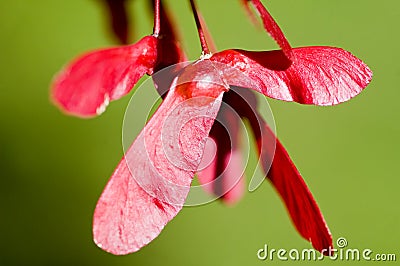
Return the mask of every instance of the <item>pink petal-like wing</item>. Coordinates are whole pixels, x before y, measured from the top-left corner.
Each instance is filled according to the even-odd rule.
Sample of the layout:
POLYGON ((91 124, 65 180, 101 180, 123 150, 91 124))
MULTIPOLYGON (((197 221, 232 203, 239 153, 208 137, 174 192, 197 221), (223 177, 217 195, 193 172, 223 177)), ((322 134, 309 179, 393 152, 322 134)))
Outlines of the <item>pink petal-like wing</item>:
POLYGON ((259 13, 263 22, 264 27, 266 30, 277 43, 281 48, 287 58, 291 60, 293 56, 291 47, 285 36, 280 28, 273 18, 267 10, 263 5, 260 0, 251 0, 252 3, 259 13))
POLYGON ((281 100, 289 101, 293 101, 304 104, 327 105, 334 105, 346 101, 360 93, 369 83, 372 77, 372 73, 368 66, 359 59, 343 49, 330 47, 306 47, 293 49, 294 58, 293 63, 286 58, 282 51, 251 52, 240 50, 229 50, 223 51, 214 55, 211 60, 225 64, 228 66, 225 70, 225 77, 230 85, 233 85, 251 88, 269 97, 281 100), (236 75, 238 70, 248 76, 250 79, 244 79, 236 75))
POLYGON ((269 179, 283 200, 294 224, 299 233, 307 240, 311 242, 314 248, 326 255, 333 248, 332 243, 332 238, 329 229, 317 204, 306 184, 283 146, 259 114, 250 114, 248 117, 256 137, 260 156, 260 161, 269 179))
POLYGON ((224 177, 223 182, 223 189, 226 191, 222 198, 223 202, 228 205, 232 205, 237 203, 242 197, 244 193, 245 189, 245 181, 243 159, 242 155, 242 151, 238 150, 233 150, 226 155, 224 159, 225 171, 223 174, 224 177))
MULTIPOLYGON (((207 192, 220 197, 223 202, 229 205, 235 204, 242 196, 245 188, 243 160, 239 145, 239 127, 240 117, 229 108, 223 106, 220 110, 218 117, 211 130, 210 136, 216 144, 216 155, 212 149, 209 152, 215 155, 210 164, 206 167, 197 173, 199 181, 207 192)), ((209 157, 205 152, 203 159, 209 157)), ((224 95, 231 93, 231 90, 224 95)))
POLYGON ((70 114, 83 117, 91 117, 102 113, 105 109, 109 101, 118 99, 127 94, 141 77, 147 73, 152 73, 157 57, 157 50, 158 38, 151 36, 146 36, 135 44, 131 45, 95 51, 84 55, 80 57, 68 65, 56 76, 52 85, 52 96, 53 100, 61 109, 70 114))
POLYGON ((322 249, 329 249, 332 245, 331 235, 322 215, 310 191, 284 148, 262 117, 257 111, 257 100, 253 92, 246 89, 233 88, 226 94, 224 99, 228 100, 241 117, 248 119, 257 142, 261 166, 283 200, 295 226, 299 232, 306 240, 311 241, 316 250, 328 252, 322 249))
MULTIPOLYGON (((211 83, 201 82, 203 78, 199 77, 199 81, 180 83, 179 77, 173 84, 162 104, 134 142, 115 171, 100 198, 96 207, 93 224, 94 240, 99 247, 113 254, 124 254, 135 252, 158 236, 163 228, 181 209, 187 196, 194 173, 197 169, 203 154, 204 144, 219 109, 225 87, 211 83), (204 89, 205 94, 192 97, 195 93, 190 92, 204 89)), ((203 69, 204 61, 186 68, 192 73, 182 76, 182 80, 190 76, 193 81, 196 76, 196 69, 203 69)))
POLYGON ((271 167, 268 173, 268 177, 284 201, 291 217, 297 229, 304 238, 312 243, 313 247, 324 254, 328 254, 328 251, 333 249, 331 233, 316 202, 303 179, 281 143, 276 139, 276 148, 271 167))

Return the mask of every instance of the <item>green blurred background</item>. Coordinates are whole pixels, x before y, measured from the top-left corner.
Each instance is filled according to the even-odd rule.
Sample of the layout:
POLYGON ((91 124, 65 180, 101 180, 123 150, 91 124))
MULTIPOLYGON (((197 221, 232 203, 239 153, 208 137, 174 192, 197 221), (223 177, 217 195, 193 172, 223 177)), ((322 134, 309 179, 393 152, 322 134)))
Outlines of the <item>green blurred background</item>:
MULTIPOLYGON (((234 207, 227 207, 218 202, 199 207, 187 207, 168 225, 158 238, 137 253, 121 257, 110 255, 96 247, 92 242, 91 221, 96 202, 109 177, 122 155, 121 128, 124 111, 130 96, 111 104, 106 112, 98 118, 86 120, 65 116, 49 102, 49 84, 54 74, 71 58, 84 51, 114 44, 107 31, 104 11, 96 0, 82 0, 58 1, 50 0, 28 1, 0 1, 0 161, 1 167, 0 206, 0 265, 260 265, 281 263, 299 265, 307 262, 258 261, 256 252, 266 244, 273 248, 310 248, 309 244, 298 235, 291 223, 282 203, 267 181, 254 193, 249 193, 234 207)), ((275 117, 278 135, 290 153, 317 200, 335 238, 346 237, 350 248, 369 248, 378 253, 396 253, 400 261, 399 198, 399 102, 400 92, 398 80, 400 74, 399 35, 400 2, 394 0, 372 1, 269 0, 263 1, 280 24, 293 46, 327 45, 345 48, 364 60, 374 71, 373 83, 360 95, 349 102, 333 107, 313 107, 270 100, 275 117)), ((219 49, 238 48, 253 50, 276 49, 276 45, 264 32, 253 27, 236 0, 198 1, 219 49)), ((195 26, 186 2, 169 0, 170 10, 175 13, 190 59, 196 59, 200 52, 195 26)), ((146 1, 136 0, 128 4, 134 19, 136 39, 152 32, 152 19, 146 1)), ((346 263, 327 259, 324 263, 331 264, 346 263)), ((356 265, 363 265, 372 262, 360 262, 356 265)))

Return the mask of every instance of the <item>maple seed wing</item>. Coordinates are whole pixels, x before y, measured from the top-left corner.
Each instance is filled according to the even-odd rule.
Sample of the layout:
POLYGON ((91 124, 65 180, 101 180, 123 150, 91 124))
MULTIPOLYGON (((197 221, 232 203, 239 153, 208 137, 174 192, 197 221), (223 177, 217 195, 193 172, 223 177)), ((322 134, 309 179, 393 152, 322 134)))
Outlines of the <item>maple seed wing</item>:
POLYGON ((255 52, 240 50, 227 50, 213 55, 210 60, 224 63, 228 66, 225 70, 226 74, 225 77, 229 85, 251 88, 271 98, 287 101, 294 101, 302 104, 327 105, 334 105, 346 101, 359 94, 369 83, 372 77, 372 73, 368 66, 359 59, 343 49, 331 47, 306 47, 293 49, 294 59, 292 63, 281 50, 271 51, 255 52), (232 69, 243 73, 250 79, 241 79, 234 75, 232 69))
POLYGON ((94 240, 97 245, 108 252, 119 255, 135 252, 157 237, 163 228, 181 209, 188 193, 193 176, 200 162, 203 152, 205 142, 218 111, 222 100, 222 92, 215 98, 206 100, 189 99, 173 86, 159 108, 132 145, 116 169, 98 201, 94 215, 93 228, 94 240))
POLYGON ((83 55, 68 65, 59 73, 55 77, 52 86, 52 100, 64 111, 69 114, 82 117, 92 117, 101 114, 105 109, 110 101, 118 99, 127 94, 141 77, 147 73, 152 73, 157 57, 157 47, 158 39, 152 36, 146 36, 136 43, 132 45, 106 49, 96 51, 83 55))
POLYGON ((198 179, 204 190, 209 193, 219 198, 228 205, 233 205, 241 199, 245 190, 243 156, 240 146, 240 118, 231 107, 226 107, 222 105, 217 118, 218 122, 215 122, 210 132, 210 140, 215 143, 216 151, 209 149, 205 149, 203 160, 205 162, 211 162, 205 167, 204 167, 197 172, 198 179))
POLYGON ((252 127, 259 127, 260 131, 255 131, 260 156, 260 160, 263 165, 264 170, 267 172, 267 176, 283 200, 294 224, 299 233, 307 240, 310 241, 315 249, 327 255, 328 251, 333 248, 331 234, 322 214, 315 200, 299 172, 283 146, 268 126, 266 122, 258 115, 258 119, 251 119, 252 127))

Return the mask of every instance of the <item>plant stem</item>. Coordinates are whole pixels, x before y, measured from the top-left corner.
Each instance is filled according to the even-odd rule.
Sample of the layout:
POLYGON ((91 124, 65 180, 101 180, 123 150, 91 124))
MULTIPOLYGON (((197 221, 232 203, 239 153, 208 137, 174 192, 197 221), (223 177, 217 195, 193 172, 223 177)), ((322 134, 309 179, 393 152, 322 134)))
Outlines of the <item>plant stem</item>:
POLYGON ((190 2, 192 10, 196 24, 201 45, 203 54, 210 54, 210 51, 207 44, 205 36, 198 13, 196 7, 194 0, 190 0, 190 2))
POLYGON ((155 0, 154 3, 154 22, 153 35, 157 37, 159 36, 160 32, 160 0, 155 0))

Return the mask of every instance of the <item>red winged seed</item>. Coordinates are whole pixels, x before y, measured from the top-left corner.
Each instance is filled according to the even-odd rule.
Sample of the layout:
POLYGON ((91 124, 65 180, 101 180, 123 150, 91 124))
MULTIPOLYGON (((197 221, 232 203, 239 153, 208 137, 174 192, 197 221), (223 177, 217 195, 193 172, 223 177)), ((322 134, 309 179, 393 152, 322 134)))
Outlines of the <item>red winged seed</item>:
POLYGON ((84 117, 92 117, 102 113, 110 101, 118 99, 130 92, 133 87, 140 78, 146 73, 151 74, 155 65, 157 58, 157 52, 158 38, 151 36, 146 36, 136 43, 132 45, 118 47, 94 51, 79 57, 67 66, 59 73, 55 76, 52 86, 52 99, 62 110, 69 114, 84 117))
POLYGON ((225 64, 229 66, 225 70, 225 77, 230 85, 251 88, 271 98, 287 101, 293 101, 304 104, 325 105, 334 105, 348 100, 360 93, 369 83, 372 77, 372 73, 368 66, 359 59, 343 49, 331 47, 305 47, 293 49, 294 61, 290 62, 280 50, 273 51, 253 52, 241 50, 226 50, 213 55, 210 60, 225 64), (252 80, 238 78, 233 74, 229 67, 241 72, 247 76, 252 80))

